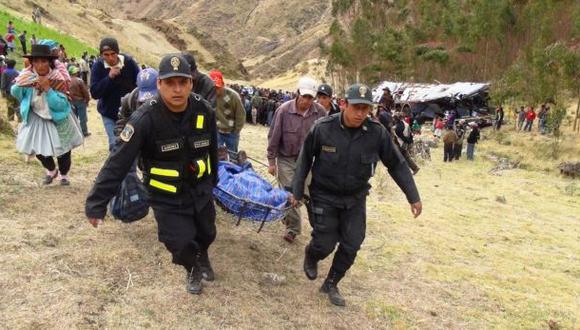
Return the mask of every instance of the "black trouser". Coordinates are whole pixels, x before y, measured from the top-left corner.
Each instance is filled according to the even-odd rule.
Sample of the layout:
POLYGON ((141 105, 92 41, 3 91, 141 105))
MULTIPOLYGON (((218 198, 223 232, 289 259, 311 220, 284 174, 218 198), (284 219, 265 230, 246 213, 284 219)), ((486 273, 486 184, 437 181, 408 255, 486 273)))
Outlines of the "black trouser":
POLYGON ((338 274, 342 277, 353 264, 359 249, 365 238, 366 224, 366 198, 362 199, 355 205, 350 208, 341 207, 337 207, 325 202, 317 200, 315 195, 308 208, 310 225, 313 227, 312 238, 308 246, 308 254, 313 258, 317 260, 322 260, 332 253, 338 242, 338 248, 333 259, 331 270, 338 274))
MULTIPOLYGON (((71 151, 70 151, 58 157, 57 156, 58 168, 61 175, 67 175, 71 167, 71 151)), ((56 169, 56 165, 53 157, 49 156, 36 155, 36 158, 42 163, 43 167, 50 171, 54 171, 56 169)))
POLYGON ((155 203, 151 203, 154 211, 155 218, 158 224, 158 238, 172 254, 172 259, 173 263, 181 265, 190 272, 195 263, 195 257, 196 253, 207 250, 216 238, 216 233, 215 218, 216 214, 213 201, 212 200, 198 212, 192 202, 189 206, 175 207, 158 207, 155 203))
POLYGON ((462 148, 462 144, 454 144, 453 151, 454 149, 454 156, 455 160, 459 160, 460 156, 461 156, 462 148))
POLYGON ((453 160, 454 156, 453 151, 454 153, 454 144, 452 143, 445 143, 444 146, 444 162, 450 161, 448 162, 450 162, 453 160))

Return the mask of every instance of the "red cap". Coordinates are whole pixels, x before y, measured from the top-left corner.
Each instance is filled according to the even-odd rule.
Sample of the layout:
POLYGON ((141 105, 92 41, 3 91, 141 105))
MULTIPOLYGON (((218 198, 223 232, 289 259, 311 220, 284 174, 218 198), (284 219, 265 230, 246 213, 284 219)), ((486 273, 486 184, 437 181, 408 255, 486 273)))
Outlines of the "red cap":
POLYGON ((223 74, 218 70, 211 70, 209 73, 210 78, 214 81, 216 87, 220 88, 224 87, 225 83, 224 85, 223 74))

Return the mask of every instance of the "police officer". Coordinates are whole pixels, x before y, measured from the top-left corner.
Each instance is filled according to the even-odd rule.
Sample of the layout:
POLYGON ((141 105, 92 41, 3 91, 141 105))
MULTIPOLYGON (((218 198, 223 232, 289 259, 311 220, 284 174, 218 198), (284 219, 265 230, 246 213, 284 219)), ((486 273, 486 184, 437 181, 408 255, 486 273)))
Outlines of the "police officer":
POLYGON ((370 187, 368 181, 374 173, 376 164, 380 160, 388 169, 391 176, 405 194, 415 218, 421 214, 422 206, 413 178, 405 161, 394 145, 389 134, 382 125, 369 119, 372 103, 372 92, 366 85, 356 84, 349 87, 347 94, 347 106, 343 112, 319 120, 308 133, 300 154, 293 182, 294 197, 290 201, 296 206, 303 198, 304 186, 307 175, 312 170, 312 181, 310 186, 309 219, 313 228, 311 241, 305 248, 304 272, 311 281, 317 277, 317 263, 328 256, 338 246, 328 275, 320 291, 328 294, 331 304, 345 306, 345 299, 340 295, 337 285, 354 262, 357 253, 365 237, 366 221, 366 200, 370 187))
POLYGON ((217 181, 217 133, 215 115, 209 103, 196 94, 191 93, 192 81, 189 63, 179 54, 169 54, 162 59, 159 66, 159 76, 157 81, 158 95, 148 101, 132 115, 120 135, 115 149, 104 164, 86 201, 86 214, 91 224, 97 228, 106 213, 107 203, 117 191, 121 182, 129 170, 135 158, 139 155, 143 168, 144 182, 150 193, 150 203, 157 221, 159 239, 172 254, 174 263, 183 266, 188 273, 187 289, 190 293, 199 294, 202 290, 202 277, 210 282, 215 278, 208 256, 208 248, 216 237, 215 214, 212 191, 217 181))

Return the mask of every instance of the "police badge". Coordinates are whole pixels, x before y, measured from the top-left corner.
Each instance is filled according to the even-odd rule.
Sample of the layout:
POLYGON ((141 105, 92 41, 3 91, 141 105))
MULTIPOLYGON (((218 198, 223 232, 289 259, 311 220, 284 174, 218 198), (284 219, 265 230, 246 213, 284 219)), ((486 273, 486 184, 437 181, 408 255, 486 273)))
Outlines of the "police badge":
POLYGON ((173 68, 174 71, 178 71, 180 63, 180 59, 177 57, 173 57, 172 59, 171 57, 170 63, 173 68))
POLYGON ((134 133, 134 129, 132 125, 131 124, 127 124, 124 128, 120 134, 120 139, 125 142, 129 142, 134 133))
POLYGON ((364 98, 368 90, 366 87, 367 86, 361 86, 359 89, 360 97, 364 98))

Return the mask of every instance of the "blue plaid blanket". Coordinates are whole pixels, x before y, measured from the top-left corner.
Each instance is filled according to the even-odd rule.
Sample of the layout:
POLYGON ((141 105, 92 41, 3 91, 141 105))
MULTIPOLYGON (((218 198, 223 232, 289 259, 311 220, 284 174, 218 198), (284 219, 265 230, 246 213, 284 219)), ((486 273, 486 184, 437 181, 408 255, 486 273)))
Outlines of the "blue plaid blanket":
POLYGON ((273 188, 271 184, 260 176, 249 166, 240 166, 230 162, 220 161, 218 165, 218 173, 219 179, 217 187, 213 191, 215 197, 226 209, 237 216, 250 220, 270 222, 278 220, 284 217, 289 193, 282 189, 273 188))

